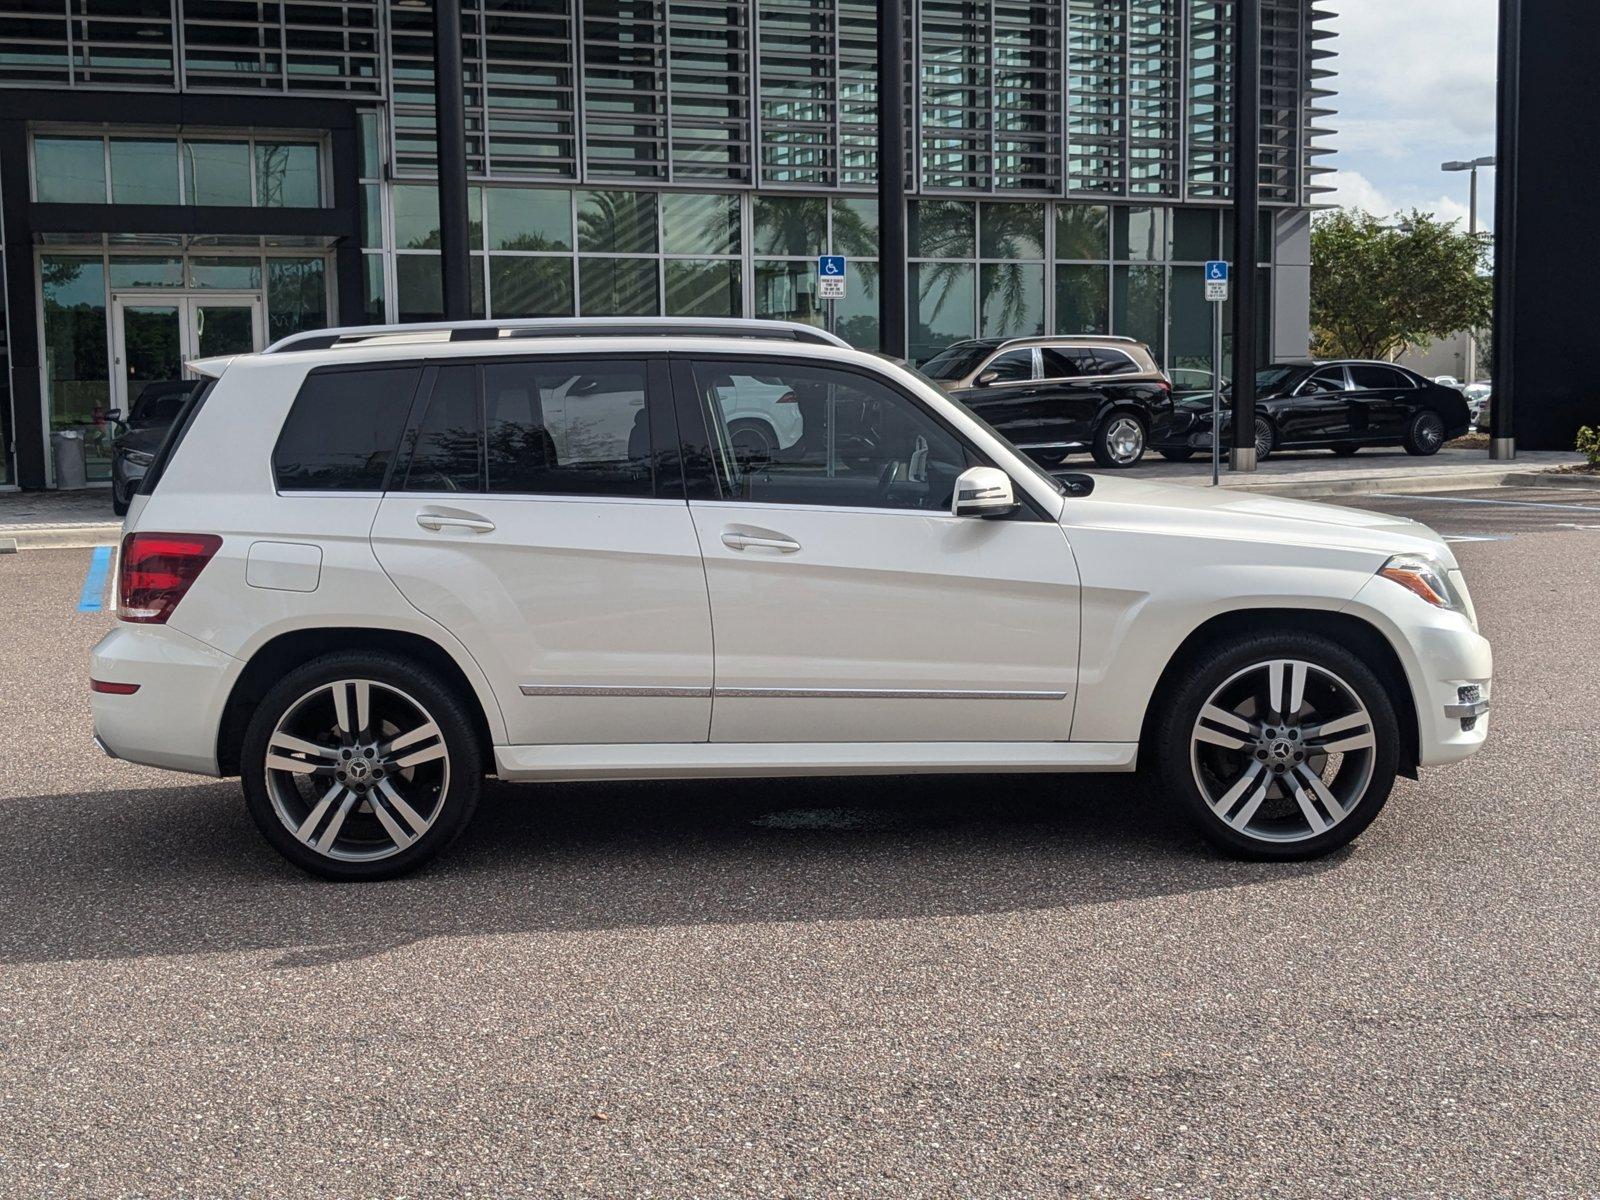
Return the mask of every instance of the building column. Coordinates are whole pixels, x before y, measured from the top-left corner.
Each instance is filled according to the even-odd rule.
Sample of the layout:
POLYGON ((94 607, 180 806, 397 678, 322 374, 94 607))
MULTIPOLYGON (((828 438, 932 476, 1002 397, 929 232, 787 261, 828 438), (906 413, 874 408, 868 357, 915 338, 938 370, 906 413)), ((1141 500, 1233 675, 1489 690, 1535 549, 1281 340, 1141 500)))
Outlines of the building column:
POLYGON ((47 487, 46 442, 36 297, 37 286, 29 215, 30 193, 28 174, 27 127, 24 119, 0 120, 0 202, 3 206, 5 245, 5 287, 7 298, 9 367, 11 373, 12 433, 15 450, 16 483, 27 490, 47 487))
POLYGON ((434 0, 434 26, 435 102, 443 310, 446 320, 463 320, 471 318, 469 230, 462 48, 462 25, 460 0, 434 0))
MULTIPOLYGON (((1515 408, 1517 400, 1517 340, 1516 329, 1518 245, 1518 125, 1520 118, 1521 0, 1501 0, 1499 19, 1496 174, 1494 273, 1493 392, 1490 402, 1490 458, 1509 459, 1516 457, 1515 408)), ((1555 85, 1565 93, 1566 83, 1555 85)))
POLYGON ((1232 266, 1233 322, 1232 434, 1230 464, 1233 470, 1254 471, 1257 465, 1255 443, 1255 392, 1259 186, 1261 16, 1259 0, 1236 0, 1233 65, 1233 182, 1234 262, 1232 266))
POLYGON ((901 0, 879 0, 877 11, 879 125, 878 130, 878 189, 880 236, 879 255, 879 325, 881 352, 893 358, 907 358, 907 248, 906 209, 904 12, 901 0))

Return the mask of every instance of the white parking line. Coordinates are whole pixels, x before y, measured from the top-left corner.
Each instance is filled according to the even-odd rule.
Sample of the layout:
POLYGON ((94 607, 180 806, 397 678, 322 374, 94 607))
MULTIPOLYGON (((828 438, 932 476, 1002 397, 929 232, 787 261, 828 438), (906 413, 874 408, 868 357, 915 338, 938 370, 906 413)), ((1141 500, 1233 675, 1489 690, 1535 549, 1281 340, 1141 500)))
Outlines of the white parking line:
POLYGON ((1588 512, 1600 512, 1600 506, 1533 501, 1512 501, 1481 498, 1471 498, 1411 493, 1401 494, 1373 493, 1374 498, 1410 500, 1513 507, 1588 512))

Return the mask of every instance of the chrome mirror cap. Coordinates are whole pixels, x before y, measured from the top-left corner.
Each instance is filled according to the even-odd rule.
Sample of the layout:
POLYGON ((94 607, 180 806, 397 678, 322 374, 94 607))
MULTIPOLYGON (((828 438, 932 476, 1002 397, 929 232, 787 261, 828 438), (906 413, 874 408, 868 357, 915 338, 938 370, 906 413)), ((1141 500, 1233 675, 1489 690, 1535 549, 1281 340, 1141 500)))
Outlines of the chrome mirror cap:
POLYGON ((995 517, 1008 515, 1018 508, 1010 478, 1004 471, 992 467, 978 466, 967 469, 956 480, 951 508, 952 515, 960 517, 995 517))

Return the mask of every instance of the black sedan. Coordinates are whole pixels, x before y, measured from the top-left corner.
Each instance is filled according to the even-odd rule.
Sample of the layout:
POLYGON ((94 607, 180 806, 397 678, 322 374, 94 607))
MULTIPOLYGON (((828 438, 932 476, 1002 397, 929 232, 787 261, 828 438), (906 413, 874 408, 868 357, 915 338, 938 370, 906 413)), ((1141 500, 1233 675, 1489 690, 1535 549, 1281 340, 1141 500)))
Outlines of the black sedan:
POLYGON ((196 381, 163 381, 147 385, 134 401, 125 419, 119 411, 113 410, 110 417, 121 426, 112 443, 112 504, 115 515, 124 515, 139 484, 189 395, 198 385, 196 381))
MULTIPOLYGON (((1461 391, 1432 382, 1404 368, 1385 362, 1334 361, 1303 364, 1275 364, 1257 371, 1256 452, 1259 461, 1280 449, 1327 449, 1346 456, 1366 447, 1401 446, 1412 455, 1434 455, 1445 443, 1469 430, 1470 412, 1461 391)), ((1178 402, 1173 418, 1152 445, 1167 458, 1178 462, 1211 447, 1211 397, 1197 396, 1178 402)), ((1226 439, 1228 394, 1223 396, 1226 439)))

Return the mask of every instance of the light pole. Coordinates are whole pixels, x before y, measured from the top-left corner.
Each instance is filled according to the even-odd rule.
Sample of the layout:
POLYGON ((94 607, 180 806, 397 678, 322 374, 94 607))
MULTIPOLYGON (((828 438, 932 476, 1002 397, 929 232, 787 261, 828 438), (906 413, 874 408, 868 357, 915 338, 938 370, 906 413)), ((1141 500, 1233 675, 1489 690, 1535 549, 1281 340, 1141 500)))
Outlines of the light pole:
MULTIPOLYGON (((1446 172, 1470 171, 1469 233, 1475 236, 1477 232, 1478 192, 1478 169, 1496 166, 1495 156, 1483 156, 1473 160, 1451 161, 1442 164, 1440 169, 1446 172)), ((1468 329, 1467 357, 1464 382, 1470 385, 1476 381, 1477 369, 1477 347, 1476 330, 1468 329)))

